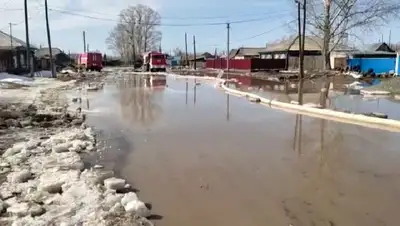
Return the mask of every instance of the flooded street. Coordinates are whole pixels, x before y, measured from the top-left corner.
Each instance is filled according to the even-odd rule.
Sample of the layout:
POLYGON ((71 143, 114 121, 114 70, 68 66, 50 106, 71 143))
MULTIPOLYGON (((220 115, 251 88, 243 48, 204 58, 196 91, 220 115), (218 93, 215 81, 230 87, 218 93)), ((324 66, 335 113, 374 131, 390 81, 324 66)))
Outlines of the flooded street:
POLYGON ((119 80, 106 84, 104 91, 89 96, 89 101, 81 107, 88 115, 88 122, 103 132, 99 137, 107 141, 107 150, 96 161, 115 170, 140 190, 139 195, 143 201, 152 202, 157 224, 163 226, 188 225, 194 226, 213 225, 232 225, 251 226, 274 225, 315 226, 360 225, 366 226, 389 225, 398 225, 399 218, 397 211, 400 201, 400 159, 399 144, 400 134, 292 114, 250 103, 244 99, 228 95, 203 82, 196 86, 193 80, 167 78, 167 87, 153 88, 144 88, 144 82, 137 77, 127 80, 119 80))

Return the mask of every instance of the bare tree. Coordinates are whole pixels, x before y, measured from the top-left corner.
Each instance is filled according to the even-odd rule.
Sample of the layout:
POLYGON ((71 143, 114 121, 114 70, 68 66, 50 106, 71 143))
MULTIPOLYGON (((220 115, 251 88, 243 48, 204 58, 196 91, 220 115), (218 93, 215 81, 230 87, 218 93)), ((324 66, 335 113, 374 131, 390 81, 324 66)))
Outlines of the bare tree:
POLYGON ((330 53, 337 45, 342 43, 349 35, 356 35, 357 32, 371 30, 377 26, 387 24, 389 20, 399 15, 400 11, 400 5, 398 0, 307 0, 308 5, 307 10, 307 24, 311 27, 310 31, 317 36, 323 37, 322 52, 325 62, 325 68, 330 69, 330 53))
POLYGON ((175 48, 173 51, 174 56, 183 56, 184 54, 184 52, 179 48, 175 48))
POLYGON ((139 4, 128 8, 121 11, 119 17, 119 21, 112 31, 110 32, 109 36, 106 40, 109 49, 114 51, 116 54, 120 55, 123 61, 128 62, 132 62, 139 58, 139 57, 144 51, 156 50, 159 45, 161 38, 161 32, 157 29, 161 22, 161 17, 158 12, 148 6, 139 4))

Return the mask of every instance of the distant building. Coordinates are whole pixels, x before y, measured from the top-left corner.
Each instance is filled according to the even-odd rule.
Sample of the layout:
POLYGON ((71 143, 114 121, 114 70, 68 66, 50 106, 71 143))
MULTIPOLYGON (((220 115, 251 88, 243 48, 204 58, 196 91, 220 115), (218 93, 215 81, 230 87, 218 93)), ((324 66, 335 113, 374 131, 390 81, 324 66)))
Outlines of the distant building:
POLYGON ((245 59, 260 58, 260 53, 266 51, 266 48, 262 47, 263 48, 255 47, 241 47, 237 49, 232 49, 229 54, 229 58, 232 59, 245 59))
MULTIPOLYGON (((0 30, 0 71, 4 72, 5 71, 12 73, 23 73, 28 70, 27 63, 27 52, 26 46, 27 46, 25 42, 15 37, 12 37, 8 34, 0 30)), ((34 51, 37 47, 31 46, 30 51, 33 56, 34 51)), ((34 64, 33 57, 31 63, 34 64)))
MULTIPOLYGON (((299 44, 298 35, 294 35, 278 43, 268 45, 265 51, 261 53, 261 58, 268 59, 287 59, 287 69, 291 70, 295 70, 299 68, 299 44)), ((305 36, 304 59, 304 68, 309 71, 316 70, 320 70, 324 68, 324 58, 322 55, 323 43, 323 39, 318 37, 312 36, 305 36)), ((338 44, 331 53, 335 54, 336 52, 349 51, 353 51, 354 49, 344 45, 338 44)))
POLYGON ((396 73, 396 66, 398 69, 398 58, 397 60, 398 55, 390 46, 383 42, 384 43, 377 43, 365 46, 362 51, 355 51, 348 54, 348 66, 351 70, 366 73, 373 71, 376 74, 387 74, 396 73))
MULTIPOLYGON (((71 64, 73 61, 68 54, 67 54, 60 49, 58 48, 52 48, 52 54, 54 62, 56 67, 60 68, 65 67, 71 64)), ((50 70, 50 55, 49 48, 39 48, 35 53, 35 57, 37 58, 38 62, 38 69, 41 70, 50 70)))
POLYGON ((197 57, 191 56, 189 57, 189 61, 190 67, 194 67, 195 64, 196 66, 196 68, 204 68, 207 59, 211 59, 215 56, 207 52, 205 52, 197 55, 195 56, 197 57))

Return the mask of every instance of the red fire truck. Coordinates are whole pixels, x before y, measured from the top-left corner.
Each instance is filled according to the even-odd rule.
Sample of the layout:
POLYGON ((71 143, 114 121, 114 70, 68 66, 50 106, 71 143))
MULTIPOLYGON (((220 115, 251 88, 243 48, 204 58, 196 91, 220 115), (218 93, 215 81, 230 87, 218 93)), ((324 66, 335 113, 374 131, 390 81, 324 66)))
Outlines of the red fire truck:
POLYGON ((102 58, 102 54, 97 52, 89 52, 85 53, 79 54, 77 61, 78 66, 80 69, 97 71, 101 71, 103 67, 102 58))
POLYGON ((144 71, 151 72, 160 71, 165 72, 167 67, 166 55, 162 53, 154 51, 150 51, 152 52, 147 52, 143 54, 143 63, 144 71))

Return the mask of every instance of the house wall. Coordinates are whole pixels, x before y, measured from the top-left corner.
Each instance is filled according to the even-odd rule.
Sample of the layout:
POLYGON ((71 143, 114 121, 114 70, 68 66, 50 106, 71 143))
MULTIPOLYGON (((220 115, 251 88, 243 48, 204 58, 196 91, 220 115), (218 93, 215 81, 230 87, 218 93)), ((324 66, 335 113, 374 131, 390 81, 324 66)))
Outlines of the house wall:
MULTIPOLYGON (((254 58, 256 59, 230 59, 229 61, 229 65, 230 69, 234 70, 257 71, 278 70, 282 70, 286 69, 286 60, 284 59, 260 59, 254 58)), ((206 68, 225 69, 226 67, 226 59, 224 58, 219 58, 217 59, 208 59, 206 62, 206 68)))
MULTIPOLYGON (((196 64, 196 68, 205 68, 206 63, 205 62, 197 61, 196 64)), ((194 67, 194 61, 190 61, 190 63, 189 61, 190 67, 194 67)))
POLYGON ((13 60, 12 56, 11 51, 7 50, 5 51, 1 51, 0 54, 0 72, 4 72, 8 69, 14 66, 13 61, 13 60))
POLYGON ((331 69, 345 69, 347 66, 347 61, 348 55, 346 53, 342 52, 332 52, 330 56, 330 61, 331 69))
POLYGON ((350 68, 360 67, 360 71, 364 73, 368 72, 369 69, 373 69, 373 71, 377 74, 389 73, 390 71, 394 71, 396 66, 396 57, 393 57, 389 58, 356 58, 348 59, 347 62, 350 68))
POLYGON ((232 59, 247 59, 260 58, 260 56, 258 55, 256 56, 247 55, 243 56, 236 56, 232 59))
MULTIPOLYGON (((304 69, 308 71, 322 70, 324 67, 324 57, 322 56, 304 56, 304 69)), ((291 70, 298 70, 299 68, 299 57, 297 56, 289 56, 288 65, 288 69, 291 70)))

